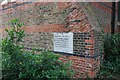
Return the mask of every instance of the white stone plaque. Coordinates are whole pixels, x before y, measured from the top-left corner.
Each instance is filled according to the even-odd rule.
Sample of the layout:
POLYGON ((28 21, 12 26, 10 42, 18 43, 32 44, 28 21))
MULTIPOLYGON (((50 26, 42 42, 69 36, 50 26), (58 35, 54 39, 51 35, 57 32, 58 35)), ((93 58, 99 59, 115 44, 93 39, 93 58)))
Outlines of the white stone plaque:
POLYGON ((69 32, 70 33, 54 33, 54 51, 61 52, 69 53, 73 53, 73 33, 69 32))

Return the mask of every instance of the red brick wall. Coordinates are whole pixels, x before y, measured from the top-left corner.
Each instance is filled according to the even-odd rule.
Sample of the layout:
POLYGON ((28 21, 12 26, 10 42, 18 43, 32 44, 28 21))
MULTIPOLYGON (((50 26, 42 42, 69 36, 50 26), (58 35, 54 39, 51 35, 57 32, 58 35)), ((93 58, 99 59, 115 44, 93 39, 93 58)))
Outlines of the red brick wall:
MULTIPOLYGON (((16 18, 17 18, 21 21, 24 21, 26 27, 28 26, 30 29, 29 25, 30 26, 32 26, 31 29, 32 27, 31 31, 32 29, 33 31, 33 27, 35 28, 34 26, 41 26, 39 25, 45 26, 47 25, 49 29, 48 31, 50 31, 55 32, 53 31, 59 30, 57 31, 61 32, 65 31, 65 27, 66 29, 66 31, 76 32, 88 32, 86 31, 90 30, 90 25, 87 19, 85 14, 82 9, 82 6, 79 6, 75 3, 69 3, 61 2, 54 4, 56 3, 49 3, 33 2, 35 3, 25 4, 21 6, 18 6, 14 8, 10 8, 2 11, 2 15, 1 13, 2 19, 2 27, 6 27, 11 26, 8 23, 11 19, 16 18), (43 6, 45 5, 45 7, 48 6, 54 6, 56 7, 52 7, 56 9, 54 13, 54 9, 44 9, 44 7, 42 8, 44 13, 43 15, 39 15, 41 16, 38 15, 42 13, 38 13, 39 11, 39 7, 43 6), (48 19, 46 20, 43 20, 42 24, 41 22, 35 22, 38 21, 42 21, 43 17, 44 14, 45 14, 49 15, 47 16, 55 17, 54 19, 50 19, 46 18, 44 19, 48 19), (52 24, 57 26, 58 25, 63 25, 64 28, 61 27, 61 30, 56 28, 56 30, 54 28, 50 27, 52 25, 52 24), (74 22, 74 20, 81 20, 81 22, 74 22), (53 22, 50 22, 46 23, 47 20, 52 21, 53 22), (41 20, 38 19, 38 17, 42 17, 40 18, 41 20), (57 14, 57 17, 53 16, 57 14), (32 13, 29 12, 32 11, 32 13), (31 22, 29 21, 32 20, 31 22), (34 22, 36 23, 31 23, 34 22), (48 25, 50 24, 50 26, 48 25), (28 12, 30 13, 27 13, 28 12)), ((42 27, 41 28, 39 32, 41 32, 42 28, 44 29, 44 27, 42 27)), ((9 6, 13 6, 11 5, 13 4, 9 5, 9 6)), ((47 32, 46 28, 44 31, 46 30, 47 32)), ((25 28, 27 29, 29 28, 25 28)))
MULTIPOLYGON (((25 25, 22 29, 24 29, 26 33, 28 33, 47 32, 83 32, 83 34, 87 32, 89 32, 90 37, 87 37, 89 38, 85 40, 82 46, 86 49, 84 53, 85 57, 76 56, 70 55, 71 56, 65 55, 64 55, 59 59, 62 60, 63 60, 63 62, 70 60, 74 61, 72 66, 74 69, 75 73, 74 77, 79 78, 79 77, 83 78, 89 75, 89 77, 94 77, 99 70, 100 66, 100 55, 99 57, 100 52, 96 52, 99 51, 99 46, 96 46, 97 38, 94 34, 94 33, 97 34, 99 33, 95 33, 84 11, 83 10, 83 6, 80 6, 75 3, 67 3, 63 2, 59 3, 44 3, 38 2, 36 3, 25 4, 21 6, 17 6, 17 7, 4 10, 2 12, 0 15, 2 15, 2 28, 0 28, 0 29, 4 35, 5 32, 4 31, 5 28, 9 28, 10 30, 10 24, 7 23, 11 20, 11 19, 16 18, 20 19, 20 21, 24 21, 25 25), (43 15, 42 15, 38 16, 38 15, 43 13, 44 11, 43 15), (85 56, 87 56, 92 56, 89 58, 85 56), (58 19, 54 16, 57 15, 58 19), (75 20, 78 20, 78 22, 75 22, 75 20), (37 19, 40 17, 41 20, 37 19), (47 17, 42 17, 45 16, 47 15, 47 17), (41 21, 42 22, 37 22, 37 21, 41 21), (31 20, 33 21, 30 22, 30 19, 31 20), (39 12, 41 10, 42 10, 40 13, 39 12), (97 57, 93 57, 96 56, 97 54, 97 57), (56 19, 53 19, 54 17, 56 19), (34 22, 36 23, 32 23, 32 22, 34 22), (49 9, 46 8, 51 8, 49 9), (51 16, 50 18, 48 17, 51 16), (51 22, 48 21, 53 21, 51 22), (95 49, 97 48, 98 50, 95 49), (43 9, 40 9, 41 8, 43 9)), ((12 6, 12 4, 8 4, 10 5, 4 6, 7 8, 8 6, 12 6)), ((82 52, 81 50, 80 54, 82 52)), ((78 38, 80 37, 79 35, 78 38)), ((21 4, 20 2, 19 4, 21 4)))
POLYGON ((63 61, 63 62, 70 61, 71 59, 72 63, 72 67, 73 67, 75 72, 75 76, 73 77, 78 78, 86 78, 87 76, 88 74, 88 76, 93 78, 96 74, 96 72, 100 71, 99 70, 98 68, 98 71, 94 71, 93 69, 94 69, 93 65, 95 64, 99 64, 100 63, 95 63, 95 60, 94 59, 90 59, 82 57, 72 56, 63 56, 59 59, 63 61))
MULTIPOLYGON (((91 5, 93 10, 96 14, 96 18, 97 16, 98 18, 101 22, 103 28, 105 32, 109 32, 110 34, 111 30, 111 19, 112 15, 111 17, 112 11, 112 2, 90 2, 89 4, 91 5)), ((119 32, 119 28, 117 18, 118 13, 117 6, 118 5, 116 2, 116 15, 115 28, 115 32, 119 32)))

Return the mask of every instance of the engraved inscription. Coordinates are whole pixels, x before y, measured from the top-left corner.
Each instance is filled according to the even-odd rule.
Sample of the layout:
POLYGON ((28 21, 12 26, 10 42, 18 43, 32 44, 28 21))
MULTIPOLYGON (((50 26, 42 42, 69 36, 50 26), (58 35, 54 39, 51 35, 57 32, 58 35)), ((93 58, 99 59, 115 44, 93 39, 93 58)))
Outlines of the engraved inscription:
POLYGON ((69 53, 73 53, 73 33, 54 33, 54 51, 61 52, 69 53))

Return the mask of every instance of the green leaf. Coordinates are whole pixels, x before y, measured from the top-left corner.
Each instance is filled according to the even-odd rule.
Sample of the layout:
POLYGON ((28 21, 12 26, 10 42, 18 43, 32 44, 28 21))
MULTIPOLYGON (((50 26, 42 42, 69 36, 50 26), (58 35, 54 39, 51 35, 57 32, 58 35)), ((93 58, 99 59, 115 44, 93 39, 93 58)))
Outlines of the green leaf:
POLYGON ((8 29, 5 29, 6 32, 8 32, 8 29))

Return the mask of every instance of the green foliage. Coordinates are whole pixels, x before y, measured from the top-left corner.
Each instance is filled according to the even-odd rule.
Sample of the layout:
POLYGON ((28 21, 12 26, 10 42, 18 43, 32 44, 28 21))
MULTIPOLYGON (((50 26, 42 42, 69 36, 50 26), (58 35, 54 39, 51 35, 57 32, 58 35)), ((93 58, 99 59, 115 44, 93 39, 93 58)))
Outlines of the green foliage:
POLYGON ((118 33, 119 34, 115 33, 117 34, 107 35, 106 35, 104 44, 106 44, 104 46, 105 50, 104 50, 106 54, 105 53, 106 58, 105 56, 106 60, 108 56, 108 58, 111 57, 111 59, 114 55, 114 57, 119 55, 120 53, 120 34, 118 33))
POLYGON ((104 43, 104 52, 105 50, 104 59, 104 64, 101 66, 101 70, 99 74, 98 73, 98 77, 107 78, 117 78, 115 79, 120 78, 119 75, 120 75, 119 71, 120 73, 120 63, 119 65, 120 61, 120 34, 118 33, 115 34, 110 35, 106 35, 104 43))
POLYGON ((3 72, 3 79, 4 79, 8 80, 6 79, 13 80, 18 79, 22 80, 27 79, 31 80, 46 79, 54 79, 59 80, 63 78, 63 79, 70 78, 73 76, 73 71, 70 66, 70 63, 63 63, 59 60, 58 60, 60 57, 60 55, 52 53, 52 52, 45 51, 41 52, 41 54, 33 54, 29 52, 27 52, 21 53, 25 56, 23 58, 23 55, 21 59, 21 55, 18 55, 15 57, 19 58, 20 61, 16 64, 14 63, 10 60, 10 56, 6 54, 3 54, 4 56, 3 64, 4 63, 3 69, 6 69, 3 72))
POLYGON ((7 30, 6 28, 6 32, 8 33, 8 37, 2 40, 2 68, 3 74, 2 79, 5 80, 31 80, 48 79, 54 79, 59 80, 63 78, 65 79, 67 78, 71 78, 73 75, 73 71, 71 67, 70 66, 71 63, 70 62, 66 63, 63 63, 63 62, 59 60, 60 56, 60 55, 51 52, 45 51, 44 51, 39 54, 34 54, 35 50, 33 47, 33 53, 29 51, 24 51, 24 47, 21 46, 20 43, 21 42, 23 37, 24 37, 24 31, 22 30, 21 29, 22 24, 16 19, 15 19, 11 21, 12 25, 12 29, 11 30, 7 30))
POLYGON ((21 29, 22 23, 21 23, 16 19, 12 20, 11 21, 11 25, 12 23, 11 30, 6 29, 4 30, 8 33, 8 37, 7 37, 3 40, 2 41, 2 49, 3 51, 12 55, 12 54, 17 52, 17 49, 19 53, 19 50, 21 47, 19 43, 22 42, 22 38, 25 36, 24 32, 25 31, 21 29))

